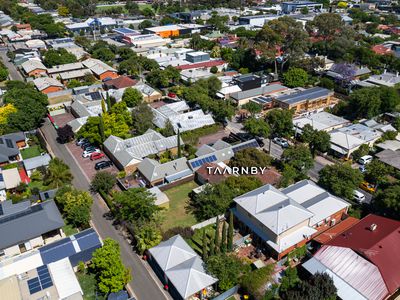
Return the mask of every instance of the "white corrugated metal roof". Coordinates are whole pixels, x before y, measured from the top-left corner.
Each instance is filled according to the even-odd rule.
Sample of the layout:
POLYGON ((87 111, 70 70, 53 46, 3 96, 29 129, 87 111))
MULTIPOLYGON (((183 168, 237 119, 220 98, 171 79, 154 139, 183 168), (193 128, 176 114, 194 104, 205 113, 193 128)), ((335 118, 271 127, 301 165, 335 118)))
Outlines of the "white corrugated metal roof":
POLYGON ((346 283, 346 285, 340 282, 336 287, 338 288, 338 294, 342 299, 347 300, 360 299, 352 289, 363 295, 366 299, 379 300, 386 298, 389 292, 386 287, 385 283, 379 270, 376 266, 352 250, 347 248, 332 246, 323 246, 314 256, 313 260, 306 262, 303 266, 312 273, 330 271, 330 274, 334 274, 346 283))
POLYGON ((65 299, 75 294, 79 294, 83 295, 82 290, 73 270, 70 262, 68 257, 57 261, 53 263, 47 264, 52 277, 55 286, 59 295, 59 299, 65 299))
POLYGON ((157 262, 160 267, 165 273, 169 280, 174 286, 184 300, 185 299, 218 281, 217 279, 207 274, 204 269, 203 262, 200 258, 188 244, 184 240, 180 235, 176 235, 168 240, 161 243, 159 245, 149 249, 150 254, 157 262))

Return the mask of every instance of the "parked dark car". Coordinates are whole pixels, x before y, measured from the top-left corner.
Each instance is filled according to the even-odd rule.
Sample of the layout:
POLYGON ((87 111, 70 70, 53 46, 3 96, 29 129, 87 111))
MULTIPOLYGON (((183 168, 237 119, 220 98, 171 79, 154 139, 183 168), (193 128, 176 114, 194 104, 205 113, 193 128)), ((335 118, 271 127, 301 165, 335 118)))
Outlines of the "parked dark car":
POLYGON ((80 147, 84 150, 86 150, 88 148, 92 148, 96 147, 92 144, 90 143, 86 143, 84 144, 80 147))
POLYGON ((85 143, 89 143, 89 140, 85 138, 81 138, 77 140, 76 141, 76 145, 79 146, 80 146, 85 143))
POLYGON ((102 161, 95 164, 95 169, 98 170, 99 170, 111 167, 114 164, 110 161, 102 161))

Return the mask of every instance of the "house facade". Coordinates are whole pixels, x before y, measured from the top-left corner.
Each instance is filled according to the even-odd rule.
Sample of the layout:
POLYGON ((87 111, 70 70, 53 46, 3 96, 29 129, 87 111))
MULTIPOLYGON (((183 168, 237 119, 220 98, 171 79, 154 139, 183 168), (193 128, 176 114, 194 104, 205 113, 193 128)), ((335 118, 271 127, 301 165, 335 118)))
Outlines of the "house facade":
POLYGON ((318 87, 312 88, 300 91, 287 95, 279 96, 274 99, 274 105, 283 109, 293 110, 295 115, 299 115, 310 112, 317 111, 321 111, 326 108, 335 104, 336 102, 333 97, 334 92, 324 88, 318 87))
POLYGON ((0 259, 8 258, 31 250, 61 238, 64 236, 62 229, 64 222, 58 209, 54 201, 52 200, 32 205, 29 200, 13 204, 11 199, 0 203, 1 209, 3 213, 0 217, 0 234, 2 238, 0 242, 0 259))
POLYGON ((236 206, 233 210, 240 229, 248 233, 252 233, 255 241, 258 245, 272 256, 278 259, 282 258, 295 249, 301 247, 313 238, 341 221, 345 213, 346 214, 350 204, 343 200, 330 194, 314 183, 308 180, 304 180, 282 190, 279 190, 268 184, 234 199, 236 206))

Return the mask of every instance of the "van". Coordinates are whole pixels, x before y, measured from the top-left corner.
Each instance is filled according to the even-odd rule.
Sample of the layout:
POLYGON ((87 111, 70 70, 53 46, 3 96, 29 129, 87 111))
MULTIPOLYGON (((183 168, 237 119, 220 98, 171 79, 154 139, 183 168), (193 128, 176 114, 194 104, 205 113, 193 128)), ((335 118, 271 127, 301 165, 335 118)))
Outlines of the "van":
POLYGON ((360 192, 361 191, 355 190, 353 192, 353 198, 356 202, 361 203, 365 201, 365 195, 360 192))
POLYGON ((373 158, 371 155, 364 155, 366 156, 362 156, 359 160, 358 162, 362 165, 365 165, 371 162, 373 158))

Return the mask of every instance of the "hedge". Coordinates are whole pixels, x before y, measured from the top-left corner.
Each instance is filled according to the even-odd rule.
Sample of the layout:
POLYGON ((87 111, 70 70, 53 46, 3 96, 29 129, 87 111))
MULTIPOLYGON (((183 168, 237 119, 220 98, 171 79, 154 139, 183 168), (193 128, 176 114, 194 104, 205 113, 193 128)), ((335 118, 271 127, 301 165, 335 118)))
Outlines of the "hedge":
POLYGON ((216 133, 222 128, 220 124, 212 124, 214 125, 209 125, 196 129, 190 131, 182 132, 181 137, 185 143, 195 145, 197 144, 200 137, 216 133))

